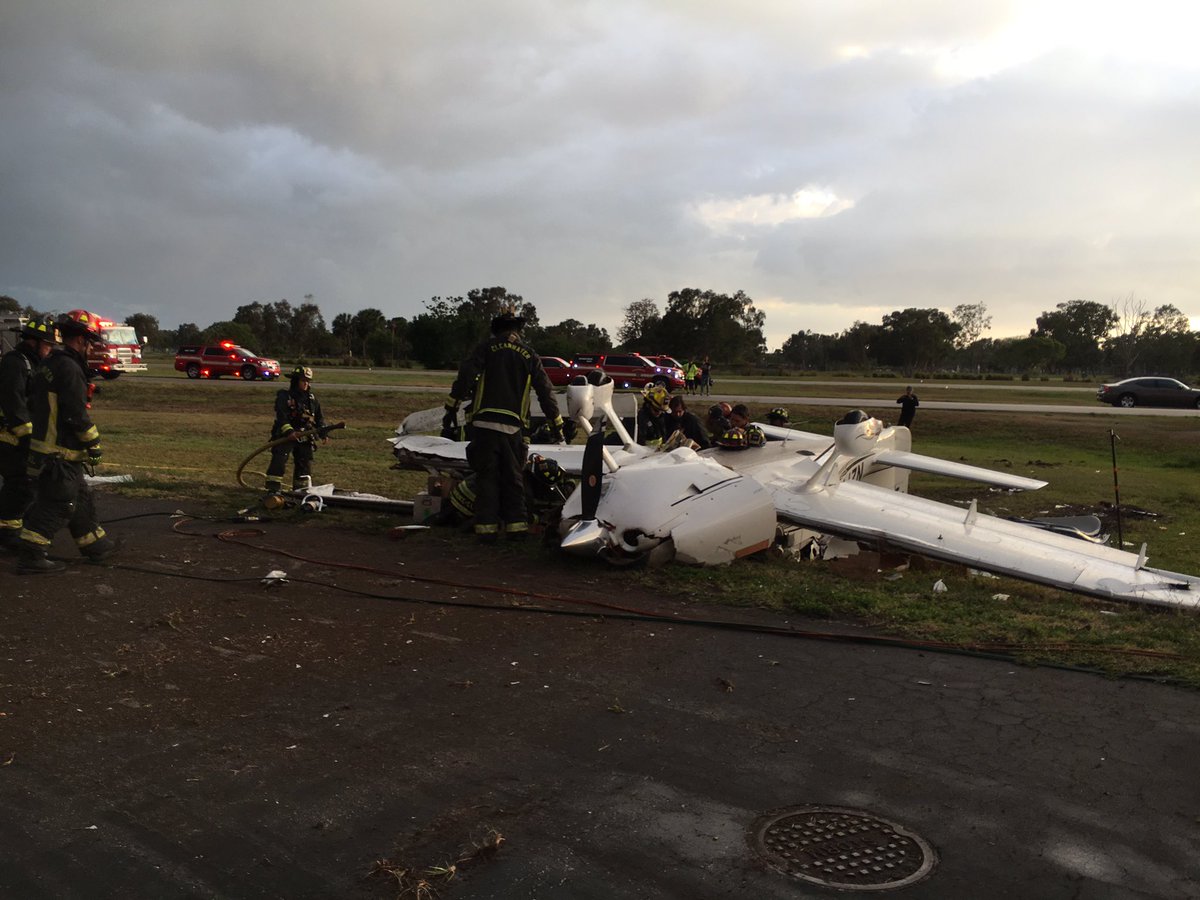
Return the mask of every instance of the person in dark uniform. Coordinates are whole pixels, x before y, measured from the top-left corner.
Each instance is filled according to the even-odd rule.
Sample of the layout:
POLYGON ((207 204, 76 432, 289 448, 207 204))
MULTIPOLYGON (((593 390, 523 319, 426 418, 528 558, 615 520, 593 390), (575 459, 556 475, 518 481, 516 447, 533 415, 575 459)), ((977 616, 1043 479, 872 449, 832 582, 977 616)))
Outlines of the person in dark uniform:
MULTIPOLYGON (((271 432, 271 441, 291 436, 291 440, 281 443, 271 449, 271 459, 267 470, 266 489, 268 496, 282 492, 282 482, 289 455, 293 457, 292 489, 301 489, 309 486, 318 435, 312 432, 326 427, 320 403, 310 389, 313 376, 312 369, 306 366, 297 366, 291 374, 289 388, 277 391, 275 402, 275 417, 271 432), (301 432, 311 432, 302 437, 301 432)), ((321 441, 328 444, 328 436, 321 441)))
POLYGON ((669 417, 666 413, 671 396, 664 387, 658 384, 650 383, 643 388, 643 400, 637 416, 637 442, 641 445, 658 448, 675 429, 669 417))
POLYGON ((28 395, 33 372, 59 341, 57 327, 52 320, 31 319, 18 328, 20 342, 0 359, 0 478, 4 479, 0 487, 0 546, 14 550, 19 547, 23 516, 34 498, 34 480, 28 473, 29 444, 33 428, 28 405, 28 395))
POLYGON ((915 414, 915 410, 919 405, 919 401, 913 390, 912 386, 908 386, 904 394, 897 399, 896 403, 901 405, 901 411, 898 424, 905 427, 911 427, 912 422, 915 414))
POLYGON ((710 446, 723 434, 731 427, 726 413, 721 404, 715 404, 709 407, 705 424, 709 434, 709 442, 710 446))
POLYGON ((536 393, 554 441, 562 441, 562 423, 552 386, 536 352, 520 338, 526 320, 507 310, 491 321, 491 336, 480 343, 462 364, 445 403, 444 429, 456 424, 459 404, 472 398, 469 422, 473 434, 467 448, 467 460, 475 475, 474 532, 481 542, 495 542, 502 531, 509 539, 522 539, 529 533, 523 471, 527 449, 523 435, 529 426, 530 389, 536 393))
POLYGON ((697 449, 707 449, 710 445, 709 437, 704 426, 696 415, 688 411, 683 397, 677 395, 672 397, 669 404, 670 410, 670 423, 667 428, 672 432, 680 431, 689 439, 697 445, 697 449))
POLYGON ((64 570, 64 564, 47 556, 54 535, 66 524, 82 556, 97 563, 109 558, 118 547, 96 520, 93 497, 84 477, 84 466, 93 467, 101 460, 100 435, 88 412, 88 369, 85 356, 87 343, 102 341, 95 320, 85 311, 75 311, 57 320, 62 346, 51 351, 34 372, 30 382, 29 405, 32 428, 29 447, 29 469, 36 472, 36 498, 25 514, 20 535, 18 572, 27 573, 50 573, 64 570))

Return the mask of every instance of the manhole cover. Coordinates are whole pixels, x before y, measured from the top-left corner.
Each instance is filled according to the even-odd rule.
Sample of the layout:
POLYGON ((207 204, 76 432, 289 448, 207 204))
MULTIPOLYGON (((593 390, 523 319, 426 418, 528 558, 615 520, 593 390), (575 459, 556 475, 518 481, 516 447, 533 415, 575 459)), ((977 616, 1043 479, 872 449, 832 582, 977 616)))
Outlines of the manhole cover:
POLYGON ((825 806, 799 806, 774 811, 759 818, 751 828, 748 837, 751 848, 772 867, 788 875, 825 887, 863 891, 896 889, 920 881, 930 873, 937 861, 936 853, 926 841, 902 826, 862 810, 825 806))

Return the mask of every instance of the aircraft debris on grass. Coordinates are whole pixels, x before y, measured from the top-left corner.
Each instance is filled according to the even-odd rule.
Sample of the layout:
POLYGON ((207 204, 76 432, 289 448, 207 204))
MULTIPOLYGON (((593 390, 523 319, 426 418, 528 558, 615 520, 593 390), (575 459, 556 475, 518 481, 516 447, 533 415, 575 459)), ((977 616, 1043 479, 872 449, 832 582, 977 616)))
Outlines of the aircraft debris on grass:
MULTIPOLYGON (((711 449, 699 452, 684 446, 645 447, 637 444, 613 406, 613 383, 599 372, 575 378, 567 389, 567 410, 588 437, 584 445, 533 445, 531 449, 583 478, 562 509, 562 546, 565 551, 625 564, 641 561, 719 565, 799 537, 817 548, 835 546, 837 539, 913 554, 1101 598, 1188 609, 1200 609, 1200 578, 1150 567, 1145 545, 1137 554, 1104 545, 1080 521, 1009 520, 980 512, 975 501, 966 509, 908 494, 908 475, 913 471, 965 479, 1007 490, 1035 490, 1047 485, 1044 481, 913 453, 909 429, 887 425, 855 409, 836 423, 832 437, 766 425, 760 426, 770 439, 764 447, 738 451, 711 449), (604 425, 621 443, 605 444, 604 425)), ((431 470, 466 469, 465 443, 411 433, 429 410, 403 422, 391 442, 401 466, 431 470)))

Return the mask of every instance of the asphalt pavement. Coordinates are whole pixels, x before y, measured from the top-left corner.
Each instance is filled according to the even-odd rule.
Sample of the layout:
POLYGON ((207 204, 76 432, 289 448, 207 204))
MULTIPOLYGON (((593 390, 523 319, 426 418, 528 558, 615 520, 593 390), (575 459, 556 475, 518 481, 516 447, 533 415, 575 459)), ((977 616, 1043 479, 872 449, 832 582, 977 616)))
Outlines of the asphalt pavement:
MULTIPOLYGON (((780 872, 754 845, 761 826, 829 807, 896 827, 922 847, 923 877, 898 891, 905 898, 1063 900, 1200 897, 1200 694, 1179 688, 975 656, 747 630, 752 625, 864 636, 848 626, 643 594, 611 569, 564 560, 529 569, 504 545, 483 554, 468 541, 415 537, 391 544, 376 536, 264 524, 260 543, 301 549, 314 556, 532 592, 557 592, 663 612, 675 621, 640 621, 538 599, 419 587, 363 570, 340 570, 206 538, 186 539, 152 516, 120 522, 125 562, 153 570, 74 567, 71 580, 18 580, 6 568, 0 618, 0 799, 0 896, 11 898, 409 897, 395 870, 423 873, 443 898, 524 898, 600 900, 827 897, 832 889, 780 872), (493 609, 397 603, 372 593, 490 603, 493 609), (294 582, 269 588, 256 583, 269 568, 287 570, 294 582), (726 619, 740 627, 686 625, 683 619, 726 619), (222 587, 180 579, 202 575, 230 580, 222 587), (560 613, 531 612, 529 605, 560 606, 560 613), (455 878, 432 874, 457 861, 455 878)), ((822 872, 872 853, 906 873, 912 844, 844 829, 794 841, 822 841, 822 872)), ((129 514, 155 505, 102 500, 102 512, 129 514)))

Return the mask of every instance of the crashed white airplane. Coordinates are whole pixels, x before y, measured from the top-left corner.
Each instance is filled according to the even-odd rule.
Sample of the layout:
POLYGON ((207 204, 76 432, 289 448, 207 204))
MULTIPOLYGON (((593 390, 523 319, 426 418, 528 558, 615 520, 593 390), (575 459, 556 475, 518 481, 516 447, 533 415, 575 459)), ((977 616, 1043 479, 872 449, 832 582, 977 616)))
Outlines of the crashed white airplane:
MULTIPOLYGON (((562 547, 569 552, 622 562, 675 560, 700 565, 722 564, 769 547, 780 529, 804 528, 814 533, 915 554, 1098 597, 1180 608, 1200 609, 1200 578, 1148 567, 1145 545, 1135 554, 1044 527, 979 513, 973 501, 967 510, 907 494, 910 470, 967 479, 1009 489, 1030 490, 1045 486, 1045 482, 911 453, 911 434, 905 427, 890 427, 856 410, 835 425, 833 437, 761 425, 771 440, 763 447, 741 451, 674 449, 653 450, 634 443, 614 409, 613 383, 600 373, 577 378, 567 389, 568 412, 590 436, 586 445, 534 445, 532 449, 584 478, 564 506, 562 547), (603 420, 619 436, 623 446, 605 445, 598 424, 603 420)), ((424 424, 420 412, 402 423, 392 443, 401 465, 432 469, 465 468, 465 443, 410 433, 424 424)))

